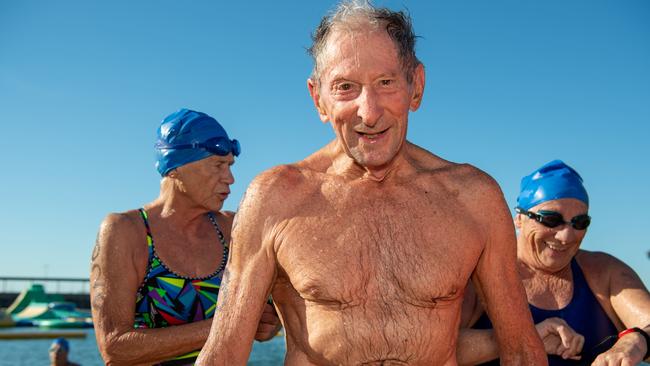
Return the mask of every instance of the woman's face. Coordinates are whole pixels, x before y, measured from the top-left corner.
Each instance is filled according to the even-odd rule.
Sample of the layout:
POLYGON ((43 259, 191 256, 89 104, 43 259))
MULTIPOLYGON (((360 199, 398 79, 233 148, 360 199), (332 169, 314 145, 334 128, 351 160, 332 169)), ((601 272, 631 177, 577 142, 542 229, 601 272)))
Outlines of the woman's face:
MULTIPOLYGON (((577 230, 569 223, 562 224, 553 228, 548 227, 522 214, 518 214, 515 218, 515 226, 519 229, 518 240, 518 254, 519 260, 536 269, 546 272, 554 273, 567 267, 574 256, 577 252, 587 230, 577 230)), ((566 222, 570 222, 573 217, 588 213, 588 206, 583 202, 576 199, 559 199, 541 203, 528 210, 529 212, 550 211, 560 213, 566 222)))
POLYGON ((232 154, 224 156, 214 155, 182 166, 176 169, 176 173, 169 175, 178 181, 180 189, 183 193, 197 204, 202 206, 211 211, 219 211, 222 207, 224 202, 230 193, 230 185, 234 183, 234 178, 230 168, 234 163, 234 158, 232 154))

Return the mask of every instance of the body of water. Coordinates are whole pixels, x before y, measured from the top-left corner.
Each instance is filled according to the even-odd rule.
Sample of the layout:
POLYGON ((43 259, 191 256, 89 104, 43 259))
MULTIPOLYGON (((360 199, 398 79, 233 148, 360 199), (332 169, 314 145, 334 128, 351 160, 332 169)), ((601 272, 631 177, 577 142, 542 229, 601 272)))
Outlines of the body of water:
MULTIPOLYGON (((5 366, 30 366, 49 365, 48 351, 53 339, 35 339, 33 340, 0 340, 0 365, 5 366)), ((88 335, 84 338, 69 338, 70 348, 69 360, 84 366, 100 366, 104 364, 99 354, 93 329, 82 329, 88 335)), ((255 342, 248 362, 248 366, 276 366, 283 365, 285 350, 285 344, 284 337, 275 337, 266 343, 255 342)), ((40 331, 36 328, 11 328, 0 330, 0 333, 17 332, 15 333, 40 331)))
MULTIPOLYGON (((45 366, 49 364, 48 351, 53 339, 37 339, 33 340, 0 340, 0 366, 37 366, 41 365, 45 366)), ((254 342, 252 351, 248 362, 248 366, 278 366, 283 365, 286 347, 284 337, 278 336, 267 342, 254 342)), ((86 338, 69 338, 70 346, 69 360, 84 366, 100 366, 104 365, 98 351, 93 329, 85 329, 86 338)), ((27 332, 38 331, 38 328, 12 328, 0 330, 0 333, 15 332, 27 332)), ((640 365, 650 365, 645 362, 640 365)))

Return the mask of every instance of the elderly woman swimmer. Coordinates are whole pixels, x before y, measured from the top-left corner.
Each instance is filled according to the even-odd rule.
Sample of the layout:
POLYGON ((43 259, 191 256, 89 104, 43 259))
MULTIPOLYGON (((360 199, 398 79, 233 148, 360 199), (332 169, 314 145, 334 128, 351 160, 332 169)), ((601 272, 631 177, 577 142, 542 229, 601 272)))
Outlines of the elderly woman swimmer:
MULTIPOLYGON (((221 210, 234 182, 231 167, 240 152, 238 140, 230 139, 223 127, 213 118, 204 113, 182 109, 164 118, 158 130, 156 168, 162 177, 160 193, 157 199, 139 209, 108 215, 101 225, 91 262, 91 304, 98 346, 106 364, 138 364, 191 365, 208 337, 228 256, 228 246, 234 213, 221 210)), ((268 340, 278 332, 280 322, 272 306, 267 304, 262 314, 251 314, 260 317, 257 340, 268 340)))
MULTIPOLYGON (((575 170, 561 161, 556 160, 546 164, 522 179, 514 223, 517 229, 517 257, 519 274, 524 285, 532 317, 548 354, 549 365, 572 365, 619 366, 636 365, 650 357, 648 333, 650 329, 650 295, 637 274, 627 265, 609 254, 582 250, 580 246, 592 221, 588 213, 589 198, 581 177, 575 170)), ((462 325, 473 329, 461 329, 458 348, 458 364, 498 364, 497 355, 498 347, 492 335, 492 325, 470 284, 465 296, 462 325)))

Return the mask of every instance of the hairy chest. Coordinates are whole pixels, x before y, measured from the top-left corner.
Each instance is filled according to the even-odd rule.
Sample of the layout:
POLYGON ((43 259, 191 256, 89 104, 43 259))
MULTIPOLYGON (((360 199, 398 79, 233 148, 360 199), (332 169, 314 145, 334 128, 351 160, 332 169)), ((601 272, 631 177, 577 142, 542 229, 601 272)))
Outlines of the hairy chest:
POLYGON ((282 274, 300 296, 307 301, 344 307, 374 303, 406 302, 414 306, 433 307, 460 296, 483 248, 484 239, 461 205, 453 200, 428 197, 429 191, 411 191, 396 195, 355 196, 344 192, 339 198, 317 194, 304 209, 285 223, 277 238, 278 261, 282 274))

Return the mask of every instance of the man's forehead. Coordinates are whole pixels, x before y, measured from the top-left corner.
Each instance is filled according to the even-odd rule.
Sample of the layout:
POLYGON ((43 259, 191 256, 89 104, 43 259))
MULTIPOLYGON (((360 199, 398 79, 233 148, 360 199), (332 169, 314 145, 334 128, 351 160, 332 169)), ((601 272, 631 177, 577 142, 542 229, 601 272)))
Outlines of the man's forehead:
POLYGON ((359 47, 363 47, 369 40, 373 39, 385 41, 386 43, 393 44, 392 40, 386 31, 378 28, 358 26, 354 27, 342 26, 338 26, 333 28, 325 41, 324 52, 336 51, 341 52, 354 50, 359 47))
POLYGON ((397 49, 393 41, 385 31, 364 29, 360 30, 338 29, 334 33, 330 34, 323 50, 323 56, 321 60, 321 75, 332 77, 360 68, 367 68, 370 61, 381 60, 385 61, 383 65, 395 64, 395 70, 382 69, 376 71, 385 74, 396 74, 400 72, 401 68, 397 49), (364 52, 368 50, 372 52, 364 52))

